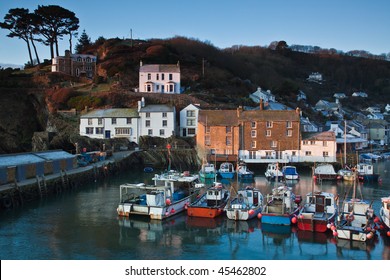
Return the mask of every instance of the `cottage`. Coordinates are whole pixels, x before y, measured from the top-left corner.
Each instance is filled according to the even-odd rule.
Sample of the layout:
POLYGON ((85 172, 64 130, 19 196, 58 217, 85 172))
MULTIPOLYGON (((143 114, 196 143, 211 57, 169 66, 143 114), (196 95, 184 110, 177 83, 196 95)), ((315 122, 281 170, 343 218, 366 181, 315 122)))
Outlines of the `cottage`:
POLYGON ((179 94, 181 91, 181 86, 180 67, 179 62, 176 64, 153 64, 143 65, 142 61, 140 62, 139 77, 139 91, 142 92, 167 93, 174 94, 179 94))
POLYGON ((183 137, 191 137, 196 136, 197 132, 198 116, 199 112, 199 108, 196 106, 192 104, 191 104, 186 107, 180 111, 180 136, 183 137))
POLYGON ((270 90, 264 91, 266 90, 262 90, 259 86, 257 90, 249 96, 255 103, 260 103, 260 100, 264 100, 262 101, 266 103, 271 102, 275 102, 275 97, 271 92, 270 90))
POLYGON ((58 56, 52 59, 52 63, 51 72, 58 72, 66 74, 71 76, 78 77, 84 76, 88 78, 94 78, 96 71, 96 63, 97 59, 95 55, 81 54, 71 54, 69 50, 65 51, 65 56, 58 56))
POLYGON ((302 139, 301 148, 299 152, 299 157, 298 162, 336 162, 336 139, 335 134, 332 130, 323 132, 312 134, 303 134, 302 139))
POLYGON ((80 135, 99 139, 121 138, 125 138, 132 142, 138 143, 139 137, 139 126, 138 122, 139 116, 137 109, 133 108, 119 108, 115 109, 108 109, 94 110, 80 116, 80 135))

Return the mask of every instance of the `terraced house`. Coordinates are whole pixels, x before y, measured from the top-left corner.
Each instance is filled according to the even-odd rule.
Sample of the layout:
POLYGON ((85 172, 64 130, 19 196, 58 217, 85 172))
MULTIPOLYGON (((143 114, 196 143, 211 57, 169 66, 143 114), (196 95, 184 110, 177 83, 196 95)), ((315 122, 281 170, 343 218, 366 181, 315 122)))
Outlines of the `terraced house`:
POLYGON ((140 62, 139 79, 139 92, 167 93, 172 94, 179 94, 181 86, 180 83, 181 78, 180 75, 180 66, 179 62, 176 64, 151 64, 143 65, 142 61, 140 62))

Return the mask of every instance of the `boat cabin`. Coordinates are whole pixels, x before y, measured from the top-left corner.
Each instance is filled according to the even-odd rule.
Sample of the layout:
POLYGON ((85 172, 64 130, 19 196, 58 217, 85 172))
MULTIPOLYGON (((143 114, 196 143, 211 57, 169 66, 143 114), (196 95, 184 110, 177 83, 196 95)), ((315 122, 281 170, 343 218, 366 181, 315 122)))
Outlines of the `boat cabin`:
POLYGON ((207 206, 214 206, 219 205, 225 201, 226 197, 228 194, 221 184, 220 183, 216 183, 216 185, 208 189, 206 194, 207 206))
POLYGON ((370 175, 374 174, 373 167, 373 165, 364 163, 359 163, 361 164, 357 164, 357 172, 360 174, 365 174, 370 175))
POLYGON ((321 192, 314 192, 314 194, 310 193, 306 196, 306 203, 314 206, 314 209, 310 209, 314 212, 317 213, 334 213, 335 209, 335 200, 333 195, 327 193, 325 194, 321 192))
POLYGON ((238 193, 238 197, 237 195, 238 201, 238 202, 243 203, 250 205, 250 206, 255 205, 255 206, 259 204, 259 191, 252 190, 254 189, 252 188, 245 188, 247 189, 239 190, 238 193))

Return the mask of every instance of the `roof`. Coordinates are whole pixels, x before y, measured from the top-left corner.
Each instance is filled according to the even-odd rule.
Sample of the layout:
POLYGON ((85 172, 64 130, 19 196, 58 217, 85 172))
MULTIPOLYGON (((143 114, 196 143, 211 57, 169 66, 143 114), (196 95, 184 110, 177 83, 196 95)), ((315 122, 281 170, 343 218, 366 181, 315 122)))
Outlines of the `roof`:
POLYGON ((138 118, 139 117, 137 109, 133 108, 116 108, 112 109, 108 109, 94 110, 80 116, 80 118, 126 118, 130 117, 134 118, 138 118))
POLYGON ((245 121, 254 121, 252 120, 259 121, 300 121, 300 114, 298 113, 294 110, 253 110, 249 111, 242 111, 240 114, 240 120, 245 121))
POLYGON ((62 159, 72 158, 76 156, 71 154, 64 151, 58 150, 60 151, 50 151, 44 152, 30 153, 12 154, 0 155, 0 168, 5 167, 23 165, 36 163, 43 162, 51 160, 62 159))
POLYGON ((167 105, 161 104, 154 104, 152 105, 148 105, 144 107, 141 108, 139 112, 175 112, 175 108, 176 107, 167 105))
POLYGON ((324 131, 326 132, 314 133, 303 133, 302 136, 302 140, 310 140, 327 141, 334 141, 336 140, 335 133, 332 131, 324 131))
POLYGON ((150 65, 146 65, 140 66, 140 72, 165 72, 176 73, 180 73, 180 66, 179 66, 176 64, 148 64, 150 65))
POLYGON ((200 110, 199 112, 198 121, 206 126, 238 126, 238 123, 237 110, 200 110))

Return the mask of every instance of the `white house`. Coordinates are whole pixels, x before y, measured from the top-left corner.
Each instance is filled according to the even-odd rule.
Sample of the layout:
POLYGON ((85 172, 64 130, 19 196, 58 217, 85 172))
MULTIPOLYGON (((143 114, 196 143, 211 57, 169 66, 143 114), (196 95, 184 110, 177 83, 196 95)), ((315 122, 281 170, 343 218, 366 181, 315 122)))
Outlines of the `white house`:
POLYGON ((173 135, 176 135, 176 112, 175 107, 163 104, 155 105, 145 105, 144 98, 143 100, 138 102, 138 111, 140 118, 140 135, 147 136, 167 138, 173 135))
POLYGON ((185 137, 187 137, 196 136, 197 132, 197 128, 198 118, 199 109, 196 105, 191 104, 186 107, 180 111, 180 136, 185 137))
POLYGON ((358 97, 367 98, 368 97, 367 93, 363 92, 355 92, 351 95, 354 97, 358 97))
POLYGON ((299 150, 299 162, 336 162, 336 154, 337 150, 335 133, 332 131, 326 131, 310 135, 304 136, 301 142, 301 150, 299 150))
POLYGON ((121 138, 126 138, 132 142, 138 143, 139 135, 138 121, 139 115, 137 109, 129 108, 124 108, 122 109, 110 109, 94 110, 80 116, 80 135, 98 139, 121 138))
POLYGON ((275 97, 271 92, 270 90, 265 91, 258 87, 257 91, 251 94, 250 95, 249 97, 256 103, 260 103, 260 100, 263 100, 265 103, 270 102, 275 102, 275 97))
POLYGON ((323 80, 322 74, 321 74, 318 72, 313 72, 308 76, 307 81, 320 83, 320 85, 323 80))
POLYGON ((142 92, 167 93, 174 94, 180 94, 181 83, 180 68, 179 62, 176 64, 155 64, 143 65, 142 61, 140 62, 139 79, 139 91, 142 92))

